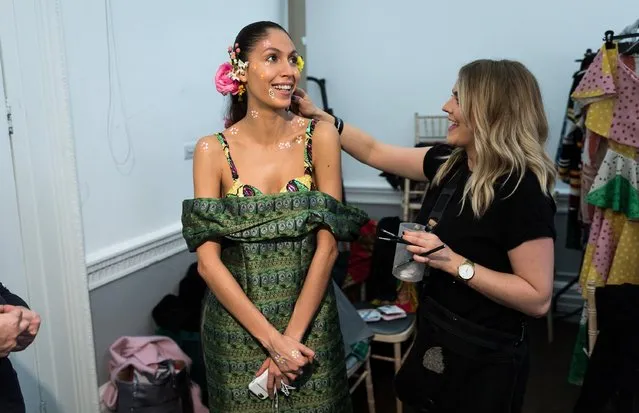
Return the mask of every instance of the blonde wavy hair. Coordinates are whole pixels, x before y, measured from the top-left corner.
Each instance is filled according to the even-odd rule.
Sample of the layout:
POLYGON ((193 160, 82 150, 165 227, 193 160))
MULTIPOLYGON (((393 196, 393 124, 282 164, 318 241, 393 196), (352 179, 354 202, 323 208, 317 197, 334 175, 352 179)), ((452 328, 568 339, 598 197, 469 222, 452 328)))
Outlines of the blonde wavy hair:
MULTIPOLYGON (((537 178, 541 187, 550 197, 555 183, 555 165, 544 150, 548 132, 548 125, 538 84, 531 72, 520 62, 505 60, 476 60, 462 67, 458 77, 457 90, 460 108, 464 119, 473 131, 476 154, 471 175, 464 188, 462 199, 462 210, 467 198, 471 200, 472 209, 476 217, 481 217, 493 202, 495 195, 494 184, 502 177, 509 179, 514 176, 517 180, 513 192, 517 189, 527 169, 531 170, 537 178)), ((434 178, 434 183, 438 186, 464 156, 464 148, 455 148, 450 156, 439 169, 434 178)))

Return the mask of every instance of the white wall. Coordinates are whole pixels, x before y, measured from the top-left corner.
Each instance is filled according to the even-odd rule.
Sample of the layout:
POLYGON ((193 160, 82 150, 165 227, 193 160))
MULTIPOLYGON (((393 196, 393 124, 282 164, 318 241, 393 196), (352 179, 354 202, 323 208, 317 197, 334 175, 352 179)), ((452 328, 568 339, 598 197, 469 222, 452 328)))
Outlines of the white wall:
MULTIPOLYGON (((520 60, 535 74, 541 86, 550 125, 550 141, 546 149, 554 156, 558 142, 573 72, 579 68, 574 60, 581 57, 587 48, 599 49, 605 30, 611 29, 618 32, 639 18, 639 2, 602 3, 598 0, 565 1, 547 0, 520 2, 501 0, 436 2, 415 0, 389 2, 358 0, 307 1, 307 64, 310 76, 326 78, 329 105, 345 120, 363 128, 384 141, 409 146, 414 144, 413 113, 441 114, 441 106, 449 97, 459 69, 463 64, 478 58, 504 58, 520 60)), ((373 170, 344 155, 344 169, 345 187, 388 187, 386 181, 373 170)))
POLYGON ((221 130, 224 98, 216 92, 212 79, 219 64, 228 59, 226 50, 242 26, 256 20, 283 21, 282 0, 249 0, 234 4, 227 1, 195 0, 180 2, 164 0, 100 1, 66 0, 62 3, 70 90, 87 258, 91 264, 179 230, 182 199, 192 196, 192 162, 184 160, 184 144, 193 142, 201 136, 221 130))

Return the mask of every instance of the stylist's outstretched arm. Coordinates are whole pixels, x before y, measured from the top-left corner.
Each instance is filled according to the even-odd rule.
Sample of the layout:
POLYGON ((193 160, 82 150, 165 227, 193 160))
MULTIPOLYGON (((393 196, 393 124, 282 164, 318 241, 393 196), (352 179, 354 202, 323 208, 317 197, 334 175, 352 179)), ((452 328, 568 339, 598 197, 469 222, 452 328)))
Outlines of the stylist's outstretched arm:
POLYGON ((315 105, 305 91, 297 88, 293 97, 294 105, 293 110, 299 112, 300 115, 328 122, 335 125, 340 133, 340 141, 342 149, 359 161, 376 169, 414 180, 422 181, 426 180, 423 169, 423 161, 429 147, 412 148, 386 144, 377 140, 365 132, 350 124, 345 124, 342 120, 332 116, 322 110, 315 105))

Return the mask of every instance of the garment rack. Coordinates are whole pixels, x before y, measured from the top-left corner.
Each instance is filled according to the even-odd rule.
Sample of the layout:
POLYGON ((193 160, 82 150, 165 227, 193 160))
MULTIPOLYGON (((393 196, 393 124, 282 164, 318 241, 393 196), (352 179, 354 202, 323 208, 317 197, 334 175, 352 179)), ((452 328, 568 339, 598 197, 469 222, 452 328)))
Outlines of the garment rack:
MULTIPOLYGON (((613 30, 609 30, 605 32, 603 40, 605 41, 606 47, 608 49, 614 48, 613 40, 617 40, 636 38, 639 38, 639 32, 634 33, 630 33, 615 35, 613 30)), ((625 47, 619 52, 633 54, 639 52, 639 41, 634 42, 636 43, 630 44, 624 44, 625 47)))
POLYGON ((611 42, 614 40, 619 40, 631 38, 639 37, 639 33, 632 33, 616 35, 615 36, 614 31, 610 30, 608 30, 607 32, 606 30, 603 40, 607 42, 611 42))

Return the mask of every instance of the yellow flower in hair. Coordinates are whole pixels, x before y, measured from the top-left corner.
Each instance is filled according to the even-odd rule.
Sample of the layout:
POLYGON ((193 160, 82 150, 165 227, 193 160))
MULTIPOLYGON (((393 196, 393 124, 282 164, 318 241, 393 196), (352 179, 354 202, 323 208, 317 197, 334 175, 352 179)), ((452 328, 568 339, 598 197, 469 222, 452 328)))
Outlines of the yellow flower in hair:
POLYGON ((304 61, 302 57, 298 55, 296 60, 296 64, 297 68, 299 71, 300 73, 303 69, 304 65, 304 61))

